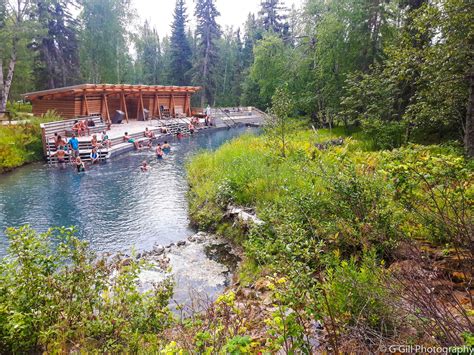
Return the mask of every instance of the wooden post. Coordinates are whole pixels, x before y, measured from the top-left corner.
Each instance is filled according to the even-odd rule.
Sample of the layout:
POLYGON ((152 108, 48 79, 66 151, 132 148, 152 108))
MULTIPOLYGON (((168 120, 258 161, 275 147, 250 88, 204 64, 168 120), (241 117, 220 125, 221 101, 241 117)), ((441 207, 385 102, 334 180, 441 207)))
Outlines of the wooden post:
POLYGON ((156 109, 157 98, 157 94, 155 91, 155 95, 154 95, 152 108, 151 117, 153 118, 155 117, 156 109))
POLYGON ((161 121, 162 117, 162 114, 160 104, 159 97, 157 94, 157 105, 159 118, 161 121))
POLYGON ((104 100, 106 111, 107 121, 110 125, 111 123, 110 114, 108 104, 107 97, 108 96, 104 94, 104 100))
POLYGON ((87 99, 86 91, 84 89, 83 100, 84 98, 85 110, 85 116, 88 116, 89 114, 89 109, 87 99))
POLYGON ((174 96, 175 95, 171 94, 171 98, 170 102, 171 100, 170 109, 170 113, 172 112, 173 119, 174 118, 176 117, 175 106, 174 96), (172 107, 172 111, 171 110, 172 107))
POLYGON ((142 116, 144 121, 146 120, 145 117, 145 109, 144 105, 142 92, 140 90, 140 102, 142 110, 142 116))
POLYGON ((136 119, 139 120, 140 105, 141 101, 140 99, 141 95, 141 89, 137 98, 137 110, 136 119))
POLYGON ((125 116, 127 123, 129 123, 128 108, 127 110, 126 102, 126 98, 124 93, 122 90, 122 94, 123 108, 125 110, 123 110, 125 114, 125 116))
POLYGON ((190 117, 192 116, 191 101, 191 96, 189 95, 187 96, 188 104, 187 102, 188 108, 188 116, 190 117))
POLYGON ((186 93, 185 95, 183 107, 183 114, 184 114, 188 117, 189 117, 188 112, 188 108, 187 104, 188 98, 188 94, 186 93))
POLYGON ((100 108, 100 113, 101 117, 103 116, 104 100, 104 93, 101 97, 100 108))

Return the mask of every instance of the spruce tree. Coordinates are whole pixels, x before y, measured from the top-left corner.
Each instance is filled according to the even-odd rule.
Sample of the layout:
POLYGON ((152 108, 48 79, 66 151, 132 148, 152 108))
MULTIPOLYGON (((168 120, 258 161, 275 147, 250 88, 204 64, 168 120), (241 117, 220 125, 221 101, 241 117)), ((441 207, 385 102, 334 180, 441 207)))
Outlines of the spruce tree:
POLYGON ((197 60, 194 67, 194 82, 203 87, 201 94, 201 105, 210 104, 214 104, 217 83, 216 76, 216 67, 218 63, 218 55, 217 40, 220 38, 221 32, 220 28, 216 21, 216 17, 220 15, 216 8, 213 0, 196 0, 195 15, 197 19, 197 27, 196 31, 197 41, 197 60))
POLYGON ((80 76, 79 65, 78 20, 70 13, 70 9, 78 5, 75 0, 36 0, 37 8, 37 20, 42 30, 42 36, 33 44, 33 48, 38 51, 35 61, 35 74, 36 84, 38 89, 50 89, 74 84, 78 82, 80 76))
POLYGON ((177 0, 174 12, 174 19, 172 25, 172 31, 170 41, 170 68, 169 66, 170 74, 171 84, 178 85, 189 85, 189 72, 191 68, 191 55, 192 55, 185 28, 187 20, 185 4, 185 0, 177 0))
POLYGON ((287 35, 288 33, 289 26, 286 20, 288 18, 284 13, 287 9, 281 5, 279 0, 263 0, 261 3, 261 8, 259 12, 261 22, 263 27, 265 31, 272 31, 277 34, 283 37, 287 35))

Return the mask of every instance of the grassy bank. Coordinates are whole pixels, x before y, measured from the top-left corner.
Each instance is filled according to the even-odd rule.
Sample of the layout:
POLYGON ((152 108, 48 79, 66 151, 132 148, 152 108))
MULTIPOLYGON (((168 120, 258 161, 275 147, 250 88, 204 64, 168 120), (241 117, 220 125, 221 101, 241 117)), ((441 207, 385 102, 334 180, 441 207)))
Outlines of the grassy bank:
POLYGON ((370 141, 362 136, 346 137, 343 145, 326 144, 344 132, 336 130, 331 133, 324 131, 299 130, 286 138, 286 158, 281 155, 281 143, 274 135, 246 136, 228 143, 215 152, 205 152, 194 158, 188 167, 190 186, 190 211, 193 222, 201 228, 215 230, 232 236, 224 211, 229 204, 251 207, 266 223, 262 226, 252 226, 239 241, 243 245, 253 276, 244 278, 250 283, 261 275, 277 275, 287 281, 275 285, 280 304, 286 307, 285 316, 279 316, 281 347, 287 341, 296 348, 311 351, 309 324, 316 319, 324 322, 328 344, 341 350, 375 351, 380 344, 406 344, 459 345, 472 340, 473 299, 465 292, 472 280, 472 237, 473 165, 462 157, 457 149, 446 146, 409 146, 390 151, 372 151, 370 141), (435 312, 440 307, 453 312, 435 312), (434 295, 423 290, 436 289, 434 295), (453 290, 462 290, 454 296, 453 290))
POLYGON ((29 117, 26 123, 7 125, 0 125, 0 173, 6 172, 30 162, 41 160, 43 154, 42 147, 40 123, 60 120, 61 118, 53 113, 49 113, 41 117, 29 117))

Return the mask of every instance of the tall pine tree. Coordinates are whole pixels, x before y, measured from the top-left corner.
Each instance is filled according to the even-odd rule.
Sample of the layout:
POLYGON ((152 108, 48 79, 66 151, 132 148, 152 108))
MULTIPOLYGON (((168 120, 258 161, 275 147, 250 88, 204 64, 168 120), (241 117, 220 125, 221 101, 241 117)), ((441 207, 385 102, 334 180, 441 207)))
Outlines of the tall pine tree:
POLYGON ((189 85, 189 72, 191 68, 191 49, 186 34, 185 28, 187 20, 185 4, 185 0, 177 0, 174 12, 174 20, 172 24, 172 31, 170 41, 170 68, 169 66, 170 74, 171 84, 178 85, 189 85))
POLYGON ((36 64, 35 71, 36 84, 38 89, 50 89, 74 84, 78 82, 80 77, 79 62, 78 23, 77 19, 69 11, 78 6, 76 0, 36 0, 37 8, 37 20, 41 27, 43 35, 34 44, 35 49, 39 52, 35 60, 36 64))
POLYGON ((289 26, 286 20, 288 18, 284 13, 287 9, 281 5, 279 0, 263 0, 261 3, 261 8, 259 12, 261 22, 263 27, 265 31, 272 31, 277 34, 281 36, 285 36, 288 34, 289 26))
POLYGON ((218 54, 217 41, 220 37, 221 33, 220 28, 216 21, 216 17, 220 15, 216 8, 213 0, 196 0, 195 15, 197 19, 196 38, 197 36, 197 60, 194 67, 194 80, 195 84, 202 86, 201 97, 201 105, 210 104, 214 104, 217 83, 216 76, 216 67, 218 63, 218 54))

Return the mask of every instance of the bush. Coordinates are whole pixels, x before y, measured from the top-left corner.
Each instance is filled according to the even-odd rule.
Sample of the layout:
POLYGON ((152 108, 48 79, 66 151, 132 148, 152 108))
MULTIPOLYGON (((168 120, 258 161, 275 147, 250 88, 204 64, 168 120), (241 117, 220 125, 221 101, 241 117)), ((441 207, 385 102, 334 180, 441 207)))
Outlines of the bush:
POLYGON ((152 291, 142 294, 138 289, 136 281, 142 265, 132 259, 118 260, 110 262, 103 258, 97 258, 88 248, 86 243, 77 239, 71 229, 59 228, 40 234, 27 227, 16 229, 10 229, 6 231, 10 242, 9 255, 0 262, 0 347, 4 352, 19 353, 45 351, 55 353, 92 349, 103 352, 132 352, 149 342, 150 337, 164 329, 171 322, 171 315, 167 307, 172 291, 170 282, 166 281, 156 286, 152 291))
POLYGON ((400 148, 406 139, 406 123, 397 121, 387 122, 376 120, 365 120, 362 126, 363 131, 368 140, 372 141, 373 149, 378 150, 400 148))
POLYGON ((33 118, 24 123, 12 125, 0 126, 0 173, 8 171, 27 163, 40 160, 43 154, 42 149, 42 145, 40 124, 44 122, 57 121, 63 119, 51 111, 39 118, 33 118))

